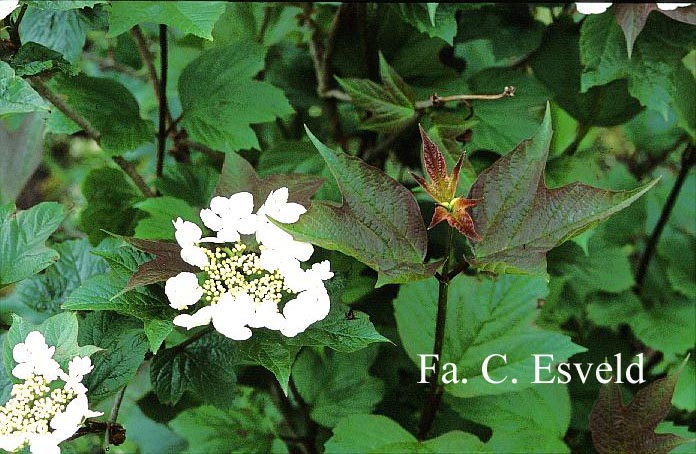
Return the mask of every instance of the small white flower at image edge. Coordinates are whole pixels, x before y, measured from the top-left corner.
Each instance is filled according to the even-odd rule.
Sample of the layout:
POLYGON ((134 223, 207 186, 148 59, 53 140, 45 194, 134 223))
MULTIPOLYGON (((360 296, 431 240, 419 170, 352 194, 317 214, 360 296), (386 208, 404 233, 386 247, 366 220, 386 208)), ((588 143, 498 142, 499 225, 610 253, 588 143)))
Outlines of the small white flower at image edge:
POLYGON ((579 13, 587 15, 592 14, 600 14, 605 12, 613 3, 604 3, 582 2, 575 2, 576 9, 579 13))
POLYGON ((657 3, 658 10, 659 9, 665 11, 669 11, 674 10, 681 7, 687 7, 693 4, 694 3, 657 3))

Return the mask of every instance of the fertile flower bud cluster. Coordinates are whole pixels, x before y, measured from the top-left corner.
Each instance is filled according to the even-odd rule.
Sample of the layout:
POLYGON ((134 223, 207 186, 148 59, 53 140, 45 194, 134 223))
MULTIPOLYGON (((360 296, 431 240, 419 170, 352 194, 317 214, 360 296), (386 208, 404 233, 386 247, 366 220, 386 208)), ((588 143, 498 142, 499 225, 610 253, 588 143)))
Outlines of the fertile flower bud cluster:
POLYGON ((53 358, 56 347, 47 345, 42 334, 37 331, 31 331, 24 342, 17 344, 13 349, 13 357, 17 364, 12 371, 12 375, 24 381, 13 385, 10 400, 0 407, 0 448, 10 452, 19 450, 28 444, 32 453, 51 454, 60 453, 59 443, 75 434, 86 418, 102 415, 88 409, 87 390, 81 382, 84 376, 90 372, 93 367, 89 357, 75 357, 68 363, 68 373, 65 373, 53 358))
POLYGON ((176 239, 181 248, 181 256, 184 261, 201 269, 200 277, 193 273, 182 272, 166 281, 165 292, 173 308, 182 311, 200 302, 205 304, 193 313, 179 314, 174 320, 174 324, 188 329, 210 323, 223 335, 236 340, 246 340, 252 335, 251 328, 266 328, 279 331, 290 338, 303 331, 313 323, 326 317, 330 308, 329 297, 323 282, 333 277, 328 260, 305 269, 300 264, 309 260, 314 250, 311 244, 298 241, 271 221, 288 224, 297 222, 306 209, 300 204, 288 202, 288 188, 282 187, 270 193, 262 206, 254 213, 253 195, 242 191, 229 197, 213 197, 209 208, 201 210, 200 217, 204 225, 216 233, 216 237, 203 237, 203 232, 196 224, 179 218, 174 221, 176 239), (218 243, 214 250, 204 247, 201 243, 218 243))

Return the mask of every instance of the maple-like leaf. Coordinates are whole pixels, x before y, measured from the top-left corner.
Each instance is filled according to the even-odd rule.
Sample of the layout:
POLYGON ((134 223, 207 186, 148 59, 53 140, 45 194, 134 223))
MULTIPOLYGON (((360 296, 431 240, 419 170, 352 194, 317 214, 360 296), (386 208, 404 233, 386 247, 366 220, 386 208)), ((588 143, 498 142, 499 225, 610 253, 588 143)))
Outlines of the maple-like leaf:
POLYGON ((511 152, 502 157, 479 175, 468 195, 468 199, 481 199, 472 210, 472 218, 482 239, 473 245, 474 257, 469 259, 471 264, 482 270, 499 272, 546 274, 546 253, 551 249, 589 229, 629 205, 652 187, 657 180, 630 191, 613 191, 601 189, 578 183, 573 183, 559 188, 549 189, 544 182, 544 171, 552 134, 550 109, 547 104, 545 117, 539 129, 531 139, 524 140, 511 152))
POLYGON ((478 200, 456 197, 456 191, 465 154, 461 154, 450 175, 444 155, 419 124, 420 132, 423 144, 423 160, 425 171, 431 180, 430 184, 423 178, 413 173, 410 173, 417 182, 438 204, 428 229, 432 228, 441 222, 446 221, 464 235, 474 241, 482 240, 475 228, 474 222, 466 209, 477 205, 478 200))
POLYGON ((638 391, 629 405, 623 405, 620 387, 612 382, 601 387, 590 416, 590 427, 594 446, 599 454, 617 454, 630 453, 653 454, 666 454, 679 445, 691 441, 674 434, 655 434, 655 427, 664 419, 671 407, 671 400, 681 367, 676 373, 656 381, 638 391))

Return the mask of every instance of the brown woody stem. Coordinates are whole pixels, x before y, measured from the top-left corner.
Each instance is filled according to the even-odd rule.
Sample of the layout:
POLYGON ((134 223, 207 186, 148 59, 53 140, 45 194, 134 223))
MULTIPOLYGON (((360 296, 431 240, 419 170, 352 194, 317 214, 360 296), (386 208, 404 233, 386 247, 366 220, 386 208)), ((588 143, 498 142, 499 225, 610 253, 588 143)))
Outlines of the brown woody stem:
MULTIPOLYGON (((29 78, 30 85, 43 97, 49 101, 64 114, 84 130, 87 136, 99 143, 101 134, 86 118, 77 112, 61 97, 50 90, 39 77, 35 76, 29 78)), ((112 156, 114 161, 132 180, 135 184, 146 197, 154 197, 155 195, 145 182, 142 177, 133 166, 130 162, 126 161, 122 156, 112 156)))
POLYGON ((448 224, 447 229, 447 238, 445 246, 445 255, 439 281, 438 303, 436 319, 435 336, 433 350, 433 363, 434 369, 429 378, 429 382, 431 386, 430 395, 427 401, 420 420, 418 432, 418 440, 425 440, 432 427, 433 422, 440 405, 444 389, 440 381, 440 361, 443 349, 445 332, 449 284, 450 283, 449 266, 453 241, 453 229, 448 224))

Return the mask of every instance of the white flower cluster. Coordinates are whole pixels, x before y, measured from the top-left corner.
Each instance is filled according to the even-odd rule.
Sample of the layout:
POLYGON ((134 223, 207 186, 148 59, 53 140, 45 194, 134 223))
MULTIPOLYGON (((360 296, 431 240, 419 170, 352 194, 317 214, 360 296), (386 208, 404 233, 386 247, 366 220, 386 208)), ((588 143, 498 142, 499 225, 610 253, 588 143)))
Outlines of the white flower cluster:
POLYGON ((56 347, 47 345, 44 337, 39 331, 33 331, 28 334, 24 343, 17 344, 13 349, 13 357, 17 364, 11 372, 15 377, 24 381, 12 387, 10 400, 0 408, 0 448, 10 452, 18 450, 29 444, 32 454, 60 454, 58 444, 74 435, 85 419, 103 414, 89 410, 85 386, 80 382, 93 368, 89 357, 75 357, 68 363, 68 373, 65 373, 53 358, 56 347))
MULTIPOLYGON (((577 11, 581 13, 586 15, 593 14, 600 14, 606 11, 613 3, 581 2, 577 2, 576 7, 577 11)), ((657 7, 661 10, 666 11, 674 10, 680 7, 685 7, 690 5, 693 3, 657 3, 657 7)))
POLYGON ((205 305, 192 314, 182 314, 175 317, 174 324, 189 329, 212 322, 216 330, 231 339, 244 340, 252 336, 251 328, 266 328, 279 331, 286 336, 292 337, 303 331, 313 323, 326 317, 330 308, 329 297, 323 282, 333 277, 328 260, 304 270, 300 265, 309 259, 314 251, 311 244, 294 240, 292 236, 271 222, 270 219, 287 224, 297 222, 306 209, 302 205, 288 202, 288 188, 282 187, 270 193, 262 206, 254 213, 253 195, 242 191, 229 197, 213 197, 209 208, 201 210, 200 217, 204 225, 216 233, 216 237, 203 237, 203 232, 196 224, 179 218, 174 221, 176 239, 181 248, 181 258, 186 262, 201 269, 204 278, 201 284, 196 273, 183 272, 167 280, 165 290, 171 306, 178 310, 185 310, 201 301, 205 305), (213 250, 203 247, 200 243, 232 243, 228 248, 221 244, 213 250), (256 246, 249 240, 253 234, 256 246))

